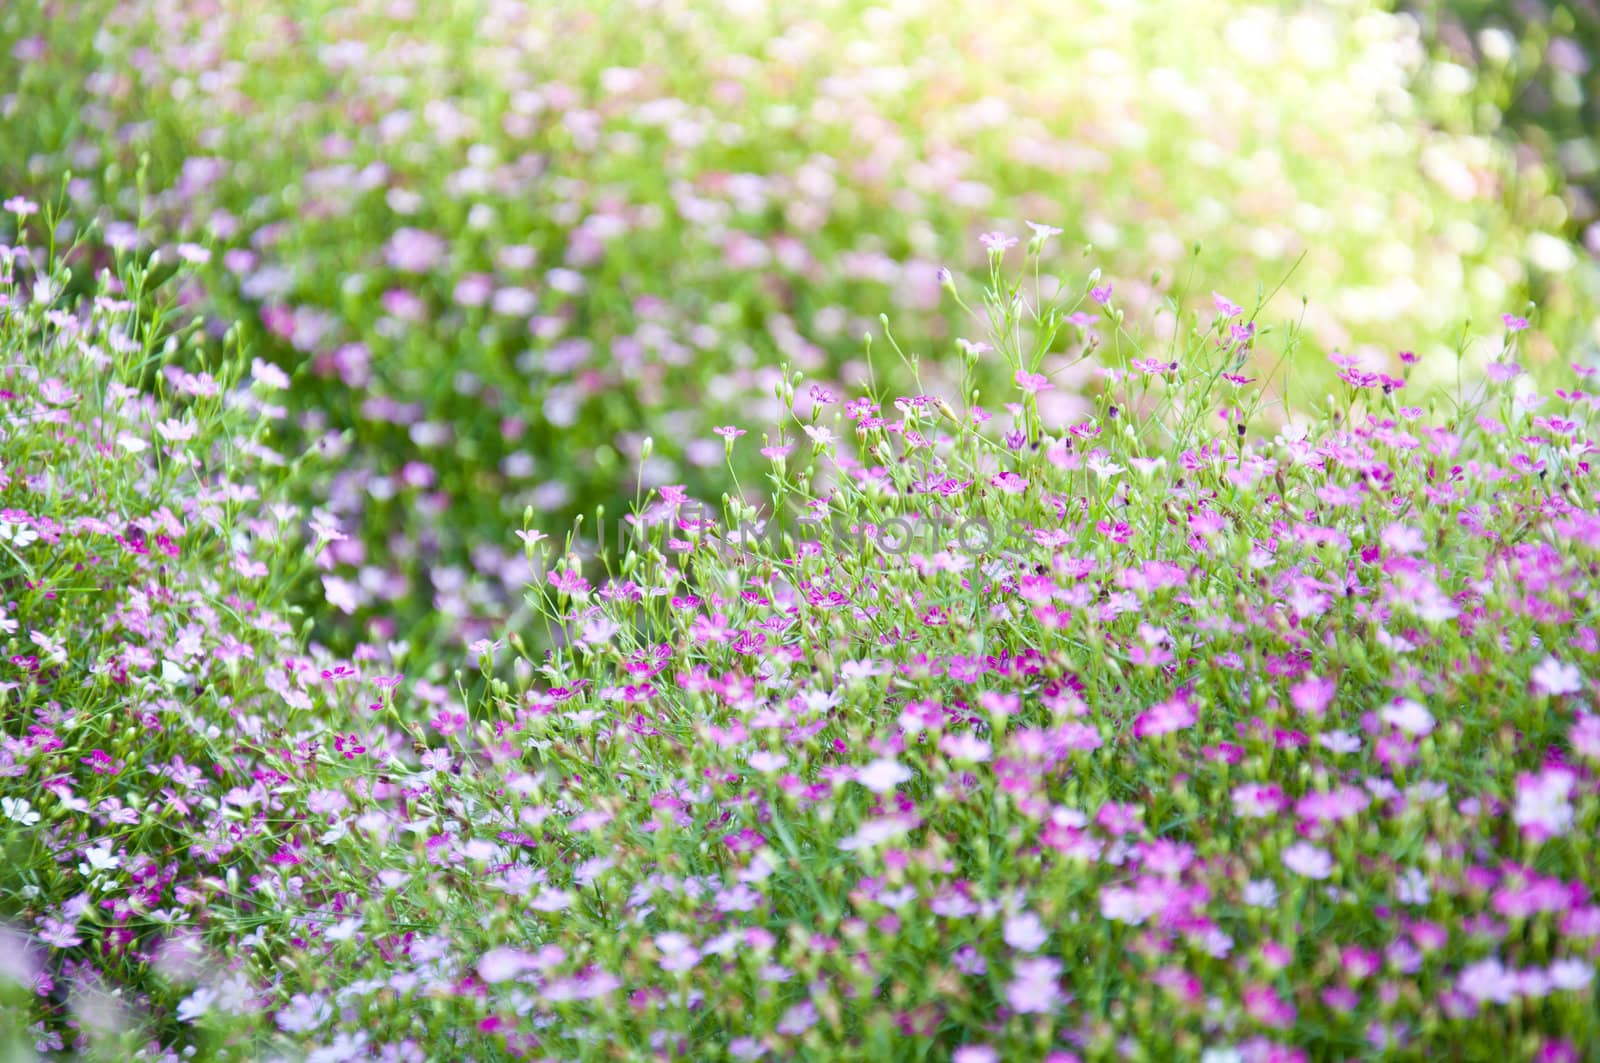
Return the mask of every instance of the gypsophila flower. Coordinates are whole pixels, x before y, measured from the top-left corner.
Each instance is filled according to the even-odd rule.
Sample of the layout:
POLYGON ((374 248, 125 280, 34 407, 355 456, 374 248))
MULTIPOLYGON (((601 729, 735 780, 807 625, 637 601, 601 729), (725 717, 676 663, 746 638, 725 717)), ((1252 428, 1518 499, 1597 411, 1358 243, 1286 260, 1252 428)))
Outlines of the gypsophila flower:
POLYGON ((1332 857, 1324 850, 1305 842, 1296 842, 1283 852, 1283 865, 1295 873, 1314 880, 1324 880, 1330 876, 1334 867, 1332 857))
POLYGON ((1018 239, 999 232, 991 232, 980 235, 980 244, 992 255, 1002 254, 1008 249, 1018 244, 1018 239))
POLYGON ((1580 693, 1583 688, 1582 676, 1577 667, 1569 663, 1564 663, 1551 656, 1546 656, 1534 669, 1530 677, 1535 688, 1542 693, 1551 696, 1562 696, 1580 693))

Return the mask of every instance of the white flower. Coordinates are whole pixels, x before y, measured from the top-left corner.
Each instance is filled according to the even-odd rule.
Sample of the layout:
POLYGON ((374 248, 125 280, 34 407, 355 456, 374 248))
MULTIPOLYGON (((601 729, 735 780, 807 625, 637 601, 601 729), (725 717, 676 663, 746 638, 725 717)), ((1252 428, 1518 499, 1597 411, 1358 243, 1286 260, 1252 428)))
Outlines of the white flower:
POLYGON ((205 1014, 217 998, 217 993, 212 989, 205 987, 199 987, 190 996, 181 1001, 178 1007, 177 1016, 181 1022, 192 1022, 205 1014))
POLYGON ((341 1031, 330 1045, 313 1050, 305 1057, 306 1063, 351 1063, 356 1060, 364 1060, 370 1057, 365 1047, 370 1035, 364 1032, 353 1034, 341 1031))
POLYGON ((5 521, 0 521, 0 541, 8 542, 13 546, 20 549, 26 547, 38 539, 38 534, 32 528, 5 521))
POLYGON ((1278 890, 1275 884, 1270 880, 1253 880, 1247 883, 1243 891, 1243 899, 1244 903, 1253 907, 1267 908, 1275 905, 1278 899, 1278 890))
POLYGON ((1575 811, 1569 799, 1578 781, 1572 772, 1560 769, 1553 769, 1536 774, 1526 774, 1519 777, 1517 784, 1517 799, 1513 814, 1514 821, 1524 833, 1538 837, 1559 836, 1568 832, 1574 824, 1575 811))
POLYGON ((64 645, 58 640, 36 630, 30 630, 30 638, 39 649, 48 663, 55 664, 61 664, 66 661, 67 655, 64 645))
POLYGON ((87 875, 115 869, 120 866, 120 858, 112 854, 112 847, 109 844, 89 847, 84 854, 86 862, 80 863, 79 868, 80 873, 87 875))
POLYGON ((1090 457, 1086 463, 1088 468, 1099 478, 1103 480, 1117 475, 1125 471, 1125 467, 1113 462, 1108 456, 1097 454, 1090 457))
POLYGON ((838 690, 823 691, 809 688, 800 692, 799 697, 807 714, 819 714, 837 706, 841 700, 841 696, 838 690))
POLYGON ((0 798, 0 810, 6 818, 23 826, 32 826, 40 821, 40 814, 33 809, 29 801, 24 798, 0 798))
POLYGON ((158 424, 156 430, 158 435, 168 443, 180 443, 189 441, 195 434, 195 425, 191 422, 169 418, 158 424))
POLYGON ((845 852, 873 848, 883 843, 903 836, 908 833, 909 825, 898 817, 891 817, 866 821, 856 832, 839 843, 839 848, 845 852))
POLYGON ((1396 897, 1401 903, 1425 905, 1430 901, 1431 891, 1427 878, 1419 869, 1411 868, 1402 875, 1397 883, 1396 897))
POLYGON ((596 616, 585 620, 577 640, 581 644, 594 647, 601 647, 607 644, 621 629, 620 625, 608 617, 596 616))
POLYGON ((1585 990, 1593 980, 1593 966, 1580 959, 1567 959, 1555 962, 1548 969, 1549 982, 1557 989, 1568 991, 1585 990))
POLYGON ((362 918, 357 917, 351 917, 340 921, 327 929, 325 936, 328 941, 341 942, 353 939, 356 933, 363 924, 362 918))
POLYGON ((1200 1056, 1200 1063, 1242 1063, 1244 1057, 1237 1048, 1225 1046, 1206 1048, 1200 1056))
POLYGON ((913 776, 909 769, 889 758, 879 758, 857 772, 856 780, 875 793, 885 793, 891 791, 900 784, 909 780, 913 776))
POLYGON ((1456 988, 1460 992, 1477 1001, 1492 1001, 1503 1004, 1511 1002, 1517 992, 1517 980, 1512 972, 1508 971, 1499 960, 1491 957, 1465 967, 1459 975, 1456 988))

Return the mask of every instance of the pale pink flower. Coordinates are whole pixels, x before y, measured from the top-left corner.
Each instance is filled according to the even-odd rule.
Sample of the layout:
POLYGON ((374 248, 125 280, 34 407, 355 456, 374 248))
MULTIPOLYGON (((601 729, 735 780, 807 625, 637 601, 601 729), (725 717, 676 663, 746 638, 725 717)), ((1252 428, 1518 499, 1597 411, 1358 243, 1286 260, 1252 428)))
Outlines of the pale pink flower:
POLYGON ((1434 730, 1436 723, 1434 717, 1425 707, 1413 700, 1403 699, 1384 708, 1380 714, 1383 721, 1408 734, 1418 737, 1426 736, 1434 730))
POLYGON ((1007 918, 1003 925, 1003 938, 1010 947, 1027 952, 1037 951, 1048 939, 1048 932, 1037 915, 1031 912, 1022 912, 1007 918))
POLYGON ((1019 961, 1014 968, 1014 977, 1007 987, 1007 1000, 1013 1010, 1022 1014, 1042 1014, 1050 1011, 1066 1001, 1058 985, 1062 964, 1055 959, 1040 957, 1019 961))
POLYGON ((1307 842, 1299 841, 1288 847, 1284 852, 1282 858, 1284 865, 1298 874, 1316 880, 1325 880, 1333 873, 1334 861, 1329 853, 1307 842))
POLYGON ((1534 669, 1531 675, 1531 679, 1535 687, 1542 693, 1549 696, 1560 696, 1579 693, 1583 688, 1582 675, 1575 665, 1561 662, 1552 656, 1546 656, 1534 669))
POLYGON ((856 772, 856 780, 868 789, 876 793, 888 793, 912 777, 911 771, 894 760, 887 758, 879 758, 856 772))
POLYGON ((1566 834, 1574 824, 1575 814, 1570 798, 1577 784, 1577 777, 1568 770, 1558 768, 1536 773, 1521 773, 1517 780, 1517 796, 1513 819, 1526 837, 1538 841, 1566 834))

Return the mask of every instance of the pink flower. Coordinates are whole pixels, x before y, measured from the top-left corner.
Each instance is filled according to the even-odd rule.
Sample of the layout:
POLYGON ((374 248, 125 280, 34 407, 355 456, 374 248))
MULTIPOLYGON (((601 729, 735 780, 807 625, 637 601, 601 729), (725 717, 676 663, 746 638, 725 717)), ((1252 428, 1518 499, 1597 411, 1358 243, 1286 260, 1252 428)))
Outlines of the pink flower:
POLYGON ((1275 785, 1254 783, 1237 786, 1231 795, 1236 814, 1245 818, 1269 818, 1283 809, 1287 805, 1287 800, 1281 788, 1275 785))
POLYGON ((1600 716, 1580 712, 1569 733, 1569 741, 1577 754, 1592 761, 1600 762, 1600 716))
POLYGON ((990 479, 990 485, 1009 494, 1020 494, 1028 488, 1030 481, 1012 472, 1007 471, 998 474, 990 479))
POLYGON ((1134 737, 1143 738, 1159 736, 1175 732, 1192 726, 1197 721, 1197 713, 1193 704, 1180 696, 1153 706, 1136 718, 1134 726, 1134 737))
POLYGON ((1381 542, 1394 554, 1408 555, 1420 552, 1426 548, 1426 542, 1419 530, 1409 525, 1397 522, 1387 526, 1381 534, 1381 542))
POLYGON ((1283 999, 1273 987, 1268 985, 1253 985, 1245 988, 1243 996, 1245 1010, 1257 1023, 1279 1029, 1293 1025, 1297 1013, 1293 1004, 1283 999))
POLYGON ((1310 716, 1319 717, 1323 715, 1332 701, 1336 692, 1336 683, 1333 679, 1312 677, 1295 684, 1290 691, 1291 702, 1298 711, 1310 716))
POLYGON ((992 254, 1002 254, 1011 247, 1015 245, 1020 241, 1001 232, 989 232, 980 236, 979 241, 985 249, 992 254))
POLYGON ((1018 370, 1015 375, 1015 380, 1019 388, 1026 394, 1035 395, 1045 391, 1053 390, 1054 385, 1042 374, 1031 374, 1023 370, 1018 370))
POLYGON ((1232 302, 1215 291, 1212 293, 1214 306, 1218 314, 1222 315, 1225 319, 1235 317, 1242 313, 1242 307, 1232 302))
POLYGON ((954 761, 968 763, 981 763, 989 760, 992 752, 990 744, 968 731, 957 734, 947 734, 940 741, 940 750, 954 761))
POLYGON ((443 239, 432 233, 412 228, 400 228, 391 238, 386 250, 386 257, 391 267, 402 272, 425 273, 435 268, 443 259, 447 245, 443 239))
POLYGON ((1514 333, 1526 330, 1529 326, 1528 319, 1521 317, 1508 314, 1502 314, 1502 321, 1507 330, 1514 333))

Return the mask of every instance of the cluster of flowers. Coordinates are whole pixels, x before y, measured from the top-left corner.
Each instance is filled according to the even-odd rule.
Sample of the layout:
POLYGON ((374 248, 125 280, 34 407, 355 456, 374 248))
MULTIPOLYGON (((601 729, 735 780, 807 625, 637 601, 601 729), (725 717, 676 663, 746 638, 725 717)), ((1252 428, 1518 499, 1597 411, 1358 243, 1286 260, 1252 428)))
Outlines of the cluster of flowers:
MULTIPOLYGON (((859 340, 885 308, 905 318, 907 351, 948 347, 938 268, 983 269, 972 236, 999 217, 1051 216, 1122 280, 1116 305, 1164 330, 1176 326, 1158 311, 1182 284, 1196 243, 1210 275, 1292 279, 1273 311, 1301 317, 1309 344, 1349 351, 1393 375, 1392 346, 1442 337, 1517 300, 1536 279, 1548 335, 1583 311, 1582 262, 1541 226, 1561 206, 1551 197, 1504 209, 1505 153, 1493 140, 1432 130, 1407 90, 1424 56, 1413 22, 1363 4, 1279 11, 1212 0, 1139 4, 993 4, 892 0, 856 17, 849 5, 630 2, 574 5, 478 0, 439 10, 407 0, 358 0, 306 22, 301 4, 50 3, 22 0, 0 25, 18 72, 16 91, 1 99, 0 157, 25 160, 40 196, 66 193, 82 213, 142 217, 197 268, 184 297, 218 323, 248 322, 259 354, 291 374, 298 447, 321 446, 340 466, 316 501, 348 528, 348 538, 328 543, 310 592, 324 633, 349 653, 357 636, 460 646, 533 618, 519 606, 530 568, 508 540, 524 507, 565 515, 633 498, 633 484, 719 490, 727 451, 711 429, 733 417, 773 420, 779 362, 853 386, 863 377, 859 340), (69 142, 26 139, 33 128, 75 130, 69 142), (140 194, 129 179, 147 154, 140 194)), ((1039 400, 1062 416, 1081 415, 1078 379, 1039 400)), ((945 362, 930 358, 913 389, 940 393, 945 362)), ((1302 364, 1295 377, 1313 395, 1333 374, 1302 364)), ((761 475, 751 448, 735 449, 741 474, 761 475)), ((105 225, 111 244, 139 241, 131 226, 105 225)), ((1442 348, 1423 350, 1425 372, 1449 362, 1442 348)))
MULTIPOLYGON (((524 557, 562 544, 532 590, 556 650, 531 654, 518 630, 473 646, 483 695, 466 698, 406 676, 391 646, 344 661, 305 656, 268 610, 295 550, 224 416, 265 402, 271 371, 247 388, 241 378, 163 369, 162 401, 105 382, 149 362, 155 340, 114 299, 60 306, 45 275, 4 289, 6 349, 40 371, 10 374, 5 394, 7 896, 21 898, 0 984, 21 978, 41 1051, 67 1039, 154 1056, 202 1046, 213 1057, 338 1059, 901 1058, 982 1062, 1172 1056, 1227 1061, 1489 1052, 1545 1061, 1578 1060, 1600 1035, 1600 719, 1590 669, 1599 649, 1600 514, 1591 427, 1598 396, 1572 380, 1547 393, 1516 370, 1522 335, 1508 330, 1496 374, 1451 400, 1408 406, 1404 376, 1375 387, 1348 376, 1340 396, 1275 434, 1258 434, 1263 392, 1225 379, 1246 345, 1284 339, 1258 315, 1218 295, 1157 375, 1134 366, 1151 356, 1122 328, 1091 409, 1068 424, 1039 409, 1045 364, 1072 315, 1094 310, 1099 278, 1046 297, 1006 279, 998 240, 982 315, 992 324, 980 357, 1018 382, 1000 409, 916 394, 822 395, 786 369, 775 421, 726 434, 729 447, 764 445, 770 505, 842 516, 852 527, 951 508, 1032 534, 971 554, 945 548, 848 551, 723 533, 748 516, 741 497, 722 499, 721 518, 682 516, 684 492, 655 492, 636 512, 630 542, 585 564, 562 542, 525 527, 524 557)), ((311 550, 338 537, 326 514, 311 519, 311 550)))

